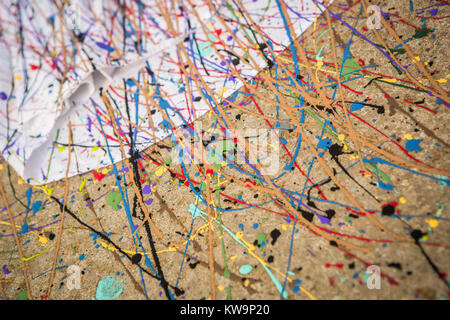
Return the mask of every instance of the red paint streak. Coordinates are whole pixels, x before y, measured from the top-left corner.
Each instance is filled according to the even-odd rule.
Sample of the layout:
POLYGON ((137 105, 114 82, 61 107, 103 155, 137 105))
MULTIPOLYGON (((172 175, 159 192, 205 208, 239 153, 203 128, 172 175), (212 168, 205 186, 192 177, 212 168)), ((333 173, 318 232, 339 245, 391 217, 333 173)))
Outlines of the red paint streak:
POLYGON ((406 99, 403 100, 406 102, 412 104, 428 111, 433 112, 431 113, 436 114, 437 112, 426 107, 416 103, 409 101, 406 99))

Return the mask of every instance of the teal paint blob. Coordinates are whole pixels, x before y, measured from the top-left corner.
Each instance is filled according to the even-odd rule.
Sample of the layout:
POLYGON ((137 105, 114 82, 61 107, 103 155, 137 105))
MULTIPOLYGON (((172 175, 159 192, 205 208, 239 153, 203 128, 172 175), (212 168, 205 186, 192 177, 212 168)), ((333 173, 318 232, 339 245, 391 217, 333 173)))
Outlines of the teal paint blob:
POLYGON ((251 265, 247 264, 240 266, 239 272, 244 275, 247 274, 251 272, 253 268, 251 265))
POLYGON ((117 298, 122 292, 124 288, 124 284, 122 281, 118 280, 113 276, 106 276, 106 277, 99 281, 97 288, 96 295, 96 299, 99 300, 113 300, 117 298))

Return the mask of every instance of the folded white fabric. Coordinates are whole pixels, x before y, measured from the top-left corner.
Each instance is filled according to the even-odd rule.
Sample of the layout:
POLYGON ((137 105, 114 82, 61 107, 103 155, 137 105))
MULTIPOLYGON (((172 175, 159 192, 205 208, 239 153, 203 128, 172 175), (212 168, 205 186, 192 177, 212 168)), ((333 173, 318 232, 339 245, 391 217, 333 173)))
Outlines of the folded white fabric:
MULTIPOLYGON (((63 178, 66 174, 68 154, 64 149, 69 143, 69 120, 72 126, 74 152, 68 174, 70 176, 99 168, 123 159, 111 122, 115 120, 121 135, 128 138, 126 148, 142 150, 170 134, 173 128, 167 118, 177 126, 190 123, 215 106, 204 89, 196 85, 195 77, 201 75, 218 100, 230 97, 242 84, 232 73, 223 60, 231 61, 250 55, 260 68, 268 64, 258 45, 263 42, 250 32, 253 27, 241 12, 242 8, 249 14, 256 25, 262 29, 274 52, 282 51, 290 42, 278 0, 237 1, 201 0, 158 1, 152 0, 73 0, 64 2, 48 0, 33 1, 19 0, 3 0, 0 4, 1 31, 0 38, 0 149, 4 157, 28 183, 43 184, 63 178), (108 119, 106 107, 100 96, 106 89, 117 119, 108 119), (189 70, 186 58, 177 52, 177 46, 183 46, 196 68, 189 70), (149 111, 143 89, 153 96, 149 111), (185 73, 181 72, 180 66, 185 66, 185 73)), ((283 0, 297 36, 310 25, 323 8, 314 1, 283 0)), ((256 76, 257 68, 240 63, 240 73, 246 80, 256 76)))

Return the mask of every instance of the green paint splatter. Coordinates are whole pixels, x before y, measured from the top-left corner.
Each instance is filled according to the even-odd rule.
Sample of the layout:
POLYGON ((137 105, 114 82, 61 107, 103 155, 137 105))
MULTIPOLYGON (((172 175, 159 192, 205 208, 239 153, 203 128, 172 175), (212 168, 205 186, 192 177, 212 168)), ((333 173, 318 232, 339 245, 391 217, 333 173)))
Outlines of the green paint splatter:
MULTIPOLYGON (((388 48, 389 51, 394 54, 405 54, 406 52, 407 51, 403 48, 388 48)), ((383 50, 385 49, 385 47, 379 44, 374 44, 378 47, 383 50)))
POLYGON ((229 286, 227 289, 227 300, 232 300, 231 289, 229 286))
POLYGON ((413 34, 413 38, 418 39, 426 36, 434 30, 428 29, 425 27, 419 30, 416 30, 414 36, 413 34))
POLYGON ((118 206, 122 199, 119 191, 114 191, 107 195, 106 199, 107 203, 111 206, 114 211, 116 211, 118 210, 118 206))
POLYGON ((113 276, 106 276, 106 277, 99 281, 96 293, 96 299, 99 300, 113 300, 117 298, 122 292, 124 288, 124 284, 122 281, 118 280, 113 276))
POLYGON ((267 238, 265 233, 259 233, 256 237, 256 238, 258 245, 262 245, 266 243, 267 242, 267 238))
POLYGON ((28 300, 28 294, 26 289, 22 289, 22 290, 18 295, 16 299, 19 300, 28 300))
POLYGON ((355 59, 351 58, 346 60, 342 69, 342 75, 346 81, 347 80, 348 80, 352 74, 360 71, 361 69, 358 63, 355 59))

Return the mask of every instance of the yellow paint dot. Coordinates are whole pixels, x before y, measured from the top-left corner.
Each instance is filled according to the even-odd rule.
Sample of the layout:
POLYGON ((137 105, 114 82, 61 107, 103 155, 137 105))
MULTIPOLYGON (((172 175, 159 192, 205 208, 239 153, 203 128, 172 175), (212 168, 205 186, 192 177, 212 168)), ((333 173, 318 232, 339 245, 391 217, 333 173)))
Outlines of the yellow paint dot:
POLYGON ((345 137, 345 135, 343 134, 339 134, 338 136, 338 140, 342 142, 344 141, 345 137))
POLYGON ((218 286, 219 291, 223 291, 225 287, 221 285, 218 286))
POLYGON ((448 80, 444 78, 440 78, 442 79, 437 80, 437 82, 442 83, 446 83, 447 81, 448 80))
POLYGON ((431 228, 435 228, 436 227, 439 225, 439 221, 435 219, 426 219, 425 221, 428 223, 431 228))
POLYGON ((4 167, 3 164, 0 164, 0 170, 3 170, 4 167))
POLYGON ((166 171, 167 171, 167 168, 162 166, 161 166, 156 170, 155 174, 158 178, 159 177, 166 171))
POLYGON ((412 137, 409 133, 404 135, 404 139, 411 140, 412 138, 412 137))
POLYGON ((18 180, 18 184, 21 185, 25 183, 22 179, 19 178, 18 180))
POLYGON ((287 227, 284 223, 282 226, 282 230, 285 230, 283 231, 287 230, 287 227))
POLYGON ((48 241, 48 240, 47 238, 43 236, 39 236, 39 243, 41 246, 45 246, 48 241))
POLYGON ((244 285, 246 288, 249 284, 249 280, 247 278, 244 283, 244 285))
POLYGON ((101 173, 105 175, 109 173, 108 169, 107 168, 103 168, 101 172, 101 173))
POLYGON ((405 198, 403 196, 399 198, 399 202, 402 204, 406 203, 407 202, 405 198))
POLYGON ((14 80, 17 81, 21 81, 22 79, 22 77, 18 75, 14 77, 14 80))
POLYGON ((99 146, 96 146, 92 148, 92 151, 97 151, 99 148, 99 146))
POLYGON ((237 255, 234 255, 230 257, 230 260, 235 260, 237 257, 237 255))
POLYGON ((64 146, 62 146, 58 148, 59 153, 60 152, 63 152, 64 151, 66 147, 64 146))

